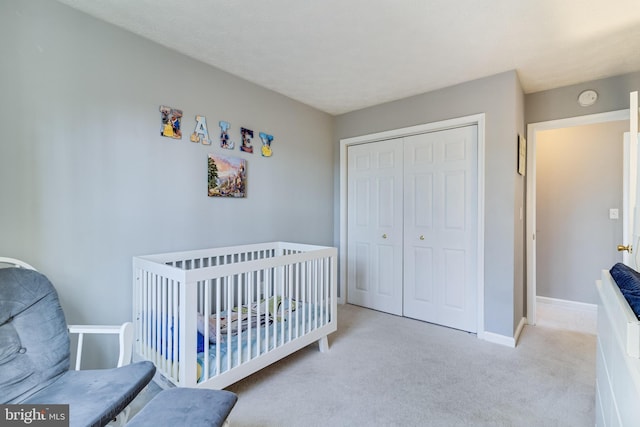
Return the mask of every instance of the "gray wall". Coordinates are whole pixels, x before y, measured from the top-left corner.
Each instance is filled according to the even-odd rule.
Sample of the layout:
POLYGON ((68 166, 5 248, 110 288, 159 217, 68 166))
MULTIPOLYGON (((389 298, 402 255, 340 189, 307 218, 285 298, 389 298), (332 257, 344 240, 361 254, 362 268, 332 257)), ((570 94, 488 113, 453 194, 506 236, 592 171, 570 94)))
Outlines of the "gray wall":
MULTIPOLYGON (((512 71, 413 97, 337 116, 335 122, 335 154, 336 176, 338 176, 339 154, 338 148, 340 139, 486 112, 485 198, 485 331, 512 337, 517 324, 523 316, 523 300, 524 290, 523 271, 524 255, 522 245, 515 245, 522 240, 523 224, 514 212, 518 213, 523 199, 523 181, 516 171, 517 152, 517 133, 524 133, 524 99, 519 81, 515 72, 512 71)), ((334 238, 338 243, 339 192, 336 185, 335 205, 336 227, 334 238)))
POLYGON ((0 3, 0 80, 2 131, 0 138, 0 254, 24 259, 49 276, 58 289, 69 323, 117 323, 131 319, 131 258, 135 255, 277 240, 331 245, 333 233, 333 117, 220 71, 55 2, 5 0, 0 3), (261 147, 257 132, 264 131, 274 135, 272 159, 250 154, 191 143, 187 136, 194 130, 196 114, 205 115, 213 138, 217 137, 219 119, 231 122, 232 136, 238 141, 240 125, 255 130, 255 147, 261 147), (207 198, 207 153, 220 152, 248 159, 248 198, 237 200, 207 198), (184 109, 183 140, 160 137, 160 104, 184 109))
POLYGON ((560 88, 526 95, 525 99, 526 123, 535 123, 559 119, 627 109, 629 108, 629 92, 640 90, 640 72, 628 74, 592 81, 560 88), (594 89, 599 93, 598 101, 590 107, 581 107, 577 102, 578 95, 585 89, 594 89))
MULTIPOLYGON (((629 92, 640 90, 640 71, 623 75, 601 79, 541 92, 525 95, 525 120, 527 124, 536 123, 593 114, 629 109, 629 92), (599 95, 598 101, 594 105, 587 107, 581 107, 577 102, 578 94, 586 89, 595 89, 599 95)), ((579 295, 565 291, 545 290, 546 285, 539 276, 536 285, 538 295, 567 299, 580 298, 576 301, 593 302, 592 296, 579 295)), ((598 270, 582 280, 591 283, 599 276, 599 270, 604 264, 612 262, 614 258, 610 255, 599 256, 600 261, 597 266, 598 270)), ((584 256, 597 256, 599 250, 589 247, 582 250, 584 256)), ((610 223, 606 223, 597 231, 601 233, 612 233, 610 223)), ((537 205, 538 215, 545 215, 545 205, 538 201, 537 205)), ((613 147, 609 155, 616 155, 618 147, 613 147)), ((602 168, 598 168, 596 173, 602 173, 602 168)), ((538 249, 537 257, 540 257, 540 249, 538 249)), ((573 233, 578 233, 572 228, 573 233)), ((615 188, 613 192, 619 192, 615 188)), ((595 170, 591 170, 592 175, 595 170)))
POLYGON ((596 290, 592 283, 603 268, 608 268, 623 258, 616 250, 616 245, 622 243, 622 221, 609 219, 609 208, 617 208, 622 216, 622 183, 623 133, 629 131, 629 120, 542 131, 538 132, 536 138, 536 160, 537 164, 536 183, 537 208, 536 223, 537 264, 536 271, 538 296, 596 304, 596 290))

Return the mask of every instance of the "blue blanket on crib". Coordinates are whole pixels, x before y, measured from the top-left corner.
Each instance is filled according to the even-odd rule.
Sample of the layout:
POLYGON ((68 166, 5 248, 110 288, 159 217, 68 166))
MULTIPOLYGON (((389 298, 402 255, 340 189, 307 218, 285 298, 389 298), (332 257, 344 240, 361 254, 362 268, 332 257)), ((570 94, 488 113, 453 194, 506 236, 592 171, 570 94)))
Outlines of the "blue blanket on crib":
POLYGON ((203 379, 202 374, 205 370, 205 360, 208 360, 208 366, 209 378, 233 368, 273 349, 291 341, 321 326, 330 320, 328 315, 324 309, 317 305, 297 302, 297 310, 291 312, 291 318, 292 322, 288 322, 278 314, 273 322, 242 331, 238 334, 232 335, 228 340, 210 344, 208 348, 208 359, 204 351, 198 350, 199 382, 203 379))
MULTIPOLYGON (((209 344, 205 338, 204 330, 205 316, 198 314, 197 348, 198 382, 229 370, 270 351, 318 328, 330 321, 330 315, 322 305, 311 304, 287 299, 276 298, 260 302, 260 307, 237 307, 225 314, 231 321, 224 323, 221 316, 211 315, 208 322, 216 321, 209 325, 209 344), (217 321, 220 322, 220 334, 215 336, 217 321)), ((161 317, 152 316, 148 332, 148 344, 170 362, 179 362, 179 318, 164 316, 165 322, 159 321, 161 317)))
MULTIPOLYGON (((173 353, 175 355, 175 359, 179 360, 179 338, 177 341, 177 347, 175 352, 173 351, 173 347, 171 339, 173 337, 174 329, 178 334, 178 327, 175 323, 173 317, 172 319, 170 328, 164 333, 160 335, 160 348, 164 349, 164 341, 166 340, 169 344, 169 350, 166 352, 171 353, 164 356, 169 360, 174 361, 173 353)), ((197 336, 197 352, 200 353, 204 352, 205 344, 205 338, 203 334, 198 329, 197 336)))

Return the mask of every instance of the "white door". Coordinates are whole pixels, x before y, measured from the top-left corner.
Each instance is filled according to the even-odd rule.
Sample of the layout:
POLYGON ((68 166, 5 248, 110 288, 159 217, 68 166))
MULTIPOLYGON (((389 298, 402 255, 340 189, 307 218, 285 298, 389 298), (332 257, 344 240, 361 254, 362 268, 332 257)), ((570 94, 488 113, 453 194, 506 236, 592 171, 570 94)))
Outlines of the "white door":
POLYGON ((477 125, 348 147, 347 271, 348 301, 354 304, 473 332, 477 330, 477 125))
MULTIPOLYGON (((634 213, 636 206, 637 166, 637 154, 638 144, 631 142, 630 133, 626 132, 624 135, 623 163, 623 208, 622 212, 623 230, 623 239, 622 246, 626 248, 631 247, 634 253, 639 249, 634 241, 633 233, 634 227, 634 213)), ((623 263, 633 268, 637 268, 634 261, 635 257, 631 257, 628 249, 623 249, 619 247, 618 250, 622 250, 623 263)))
MULTIPOLYGON (((640 117, 640 110, 638 110, 638 92, 632 92, 630 95, 630 132, 624 134, 623 199, 623 240, 622 245, 628 248, 623 253, 623 262, 636 270, 640 270, 640 209, 637 202, 640 200, 640 187, 638 183, 639 176, 638 167, 640 151, 639 147, 640 141, 640 136, 638 132, 640 117), (636 138, 631 138, 632 134, 636 138)), ((619 245, 618 250, 622 249, 619 245)))
POLYGON ((410 317, 471 332, 477 332, 477 193, 477 125, 417 135, 405 138, 404 149, 404 315, 410 317))
POLYGON ((402 314, 402 167, 403 158, 401 139, 352 146, 348 147, 348 217, 347 221, 348 233, 348 302, 398 315, 402 314))

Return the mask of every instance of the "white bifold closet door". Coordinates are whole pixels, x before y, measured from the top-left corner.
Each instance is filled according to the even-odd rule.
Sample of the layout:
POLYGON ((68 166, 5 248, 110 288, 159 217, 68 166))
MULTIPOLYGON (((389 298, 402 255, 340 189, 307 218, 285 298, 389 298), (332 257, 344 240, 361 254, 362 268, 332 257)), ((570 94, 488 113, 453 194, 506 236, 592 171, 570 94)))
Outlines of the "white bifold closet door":
POLYGON ((472 332, 477 330, 477 125, 457 128, 349 147, 348 156, 348 301, 363 306, 472 332))
POLYGON ((407 137, 404 142, 404 306, 403 311, 406 316, 471 332, 477 332, 477 126, 468 126, 448 130, 407 137))
POLYGON ((402 208, 403 190, 402 178, 403 150, 402 138, 353 146, 348 147, 348 299, 351 303, 402 316, 402 288, 403 212, 402 208))

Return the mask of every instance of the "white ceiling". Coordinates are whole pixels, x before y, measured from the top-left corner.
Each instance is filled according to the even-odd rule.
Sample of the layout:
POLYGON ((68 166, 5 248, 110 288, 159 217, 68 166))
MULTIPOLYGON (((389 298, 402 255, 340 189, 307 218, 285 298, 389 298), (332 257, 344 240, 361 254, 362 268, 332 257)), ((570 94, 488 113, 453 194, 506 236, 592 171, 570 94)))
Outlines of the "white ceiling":
POLYGON ((515 69, 526 93, 534 92, 640 70, 640 0, 57 0, 63 3, 228 72, 329 113, 338 114, 515 69))

